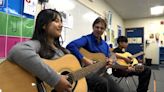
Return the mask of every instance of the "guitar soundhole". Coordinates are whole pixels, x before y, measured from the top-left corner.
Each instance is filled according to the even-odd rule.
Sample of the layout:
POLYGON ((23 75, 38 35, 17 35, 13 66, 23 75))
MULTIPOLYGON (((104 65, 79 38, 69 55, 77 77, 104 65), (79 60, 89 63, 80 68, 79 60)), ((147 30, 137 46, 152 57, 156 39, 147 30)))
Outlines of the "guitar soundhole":
POLYGON ((70 73, 67 71, 65 71, 60 74, 62 75, 68 75, 70 73))
POLYGON ((68 80, 72 85, 73 83, 73 77, 72 79, 73 76, 69 73, 71 72, 65 71, 64 71, 60 74, 63 75, 67 75, 68 77, 67 81, 68 80))
POLYGON ((61 75, 67 75, 68 76, 67 80, 72 84, 72 92, 74 92, 75 89, 78 83, 78 81, 75 81, 74 78, 73 74, 69 72, 66 70, 62 72, 61 71, 61 75))

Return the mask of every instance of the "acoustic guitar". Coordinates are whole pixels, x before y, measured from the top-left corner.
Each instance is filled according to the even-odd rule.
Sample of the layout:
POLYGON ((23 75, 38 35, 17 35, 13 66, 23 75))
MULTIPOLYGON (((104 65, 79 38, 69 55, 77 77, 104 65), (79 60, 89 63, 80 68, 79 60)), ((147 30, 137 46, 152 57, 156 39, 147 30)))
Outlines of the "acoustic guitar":
MULTIPOLYGON (((6 60, 0 64, 0 88, 1 92, 51 92, 52 88, 45 83, 42 84, 42 86, 37 86, 37 84, 35 76, 34 76, 22 68, 20 67, 16 64, 6 60), (43 88, 40 88, 41 87, 43 88)), ((49 60, 43 59, 44 63, 45 63, 51 67, 52 69, 61 74, 66 75, 67 73, 68 77, 68 81, 72 84, 73 90, 73 92, 87 92, 87 85, 86 80, 84 77, 92 71, 92 69, 90 69, 90 72, 88 68, 81 69, 81 67, 78 60, 77 61, 76 57, 70 54, 69 54, 57 59, 53 60, 49 60), (85 72, 86 71, 88 72, 85 72)))
MULTIPOLYGON (((94 64, 96 68, 97 67, 99 69, 107 65, 105 64, 107 63, 106 60, 106 56, 102 53, 94 53, 90 52, 83 48, 80 48, 80 53, 89 59, 90 59, 94 61, 98 61, 96 62, 98 63, 94 64)), ((116 69, 120 69, 124 70, 128 69, 129 65, 122 63, 122 60, 118 60, 120 59, 116 60, 112 65, 111 68, 116 69)), ((132 67, 137 71, 143 71, 143 67, 144 68, 142 64, 138 63, 134 66, 132 67)), ((134 57, 141 55, 143 52, 141 53, 139 53, 133 56, 134 57)))
POLYGON ((132 55, 131 53, 127 52, 123 53, 115 53, 118 55, 125 58, 131 58, 131 62, 133 63, 128 63, 122 59, 117 59, 117 62, 119 65, 128 66, 131 64, 133 66, 137 64, 138 64, 138 60, 135 58, 137 57, 144 54, 144 52, 140 52, 136 54, 132 55))

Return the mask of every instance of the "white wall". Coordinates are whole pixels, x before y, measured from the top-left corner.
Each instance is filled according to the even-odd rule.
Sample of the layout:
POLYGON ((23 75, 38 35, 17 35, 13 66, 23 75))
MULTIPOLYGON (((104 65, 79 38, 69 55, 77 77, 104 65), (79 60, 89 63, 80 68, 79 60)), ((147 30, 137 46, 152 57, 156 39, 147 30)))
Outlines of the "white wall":
MULTIPOLYGON (((144 40, 148 40, 146 39, 150 39, 149 38, 149 35, 153 33, 153 34, 158 33, 163 34, 164 32, 164 25, 161 25, 160 22, 162 20, 164 20, 164 17, 158 17, 154 18, 146 18, 140 19, 126 20, 125 23, 125 28, 129 28, 140 27, 144 27, 144 40)), ((146 47, 145 41, 144 42, 145 57, 148 58, 152 58, 152 63, 155 64, 159 64, 159 45, 155 39, 156 38, 149 40, 150 41, 150 44, 147 46, 146 47)))
POLYGON ((113 29, 115 33, 115 37, 117 37, 117 31, 118 33, 117 25, 121 26, 123 30, 122 33, 124 35, 125 35, 124 26, 124 22, 122 18, 107 4, 108 3, 103 0, 93 0, 93 2, 91 2, 88 0, 77 0, 80 2, 91 9, 95 11, 104 17, 106 12, 109 11, 113 12, 112 13, 112 29, 113 29))
MULTIPOLYGON (((82 36, 83 35, 84 35, 88 34, 92 32, 92 25, 93 21, 88 21, 88 23, 82 18, 79 17, 82 16, 84 10, 85 12, 86 10, 86 8, 93 12, 94 12, 100 16, 105 17, 105 13, 108 11, 111 11, 112 13, 112 29, 113 29, 115 33, 115 37, 117 37, 117 29, 118 31, 117 25, 121 26, 123 30, 122 33, 123 35, 124 33, 124 26, 122 18, 111 8, 110 8, 108 4, 105 4, 107 3, 103 1, 105 0, 96 0, 93 2, 88 1, 90 0, 66 0, 61 3, 66 2, 70 1, 69 2, 69 3, 72 2, 75 4, 76 4, 74 9, 72 10, 64 10, 67 12, 73 15, 74 22, 74 26, 71 30, 69 29, 66 30, 65 34, 66 34, 65 38, 66 38, 65 42, 63 46, 65 47, 69 42, 78 38, 82 36)), ((52 1, 53 0, 49 0, 49 4, 48 7, 58 8, 58 6, 56 5, 52 5, 52 1)), ((57 2, 57 0, 56 1, 54 0, 53 3, 57 2)), ((62 3, 61 6, 63 6, 62 3)))
POLYGON ((62 37, 64 38, 64 42, 63 46, 66 47, 67 44, 71 42, 71 41, 81 37, 81 36, 86 35, 92 33, 92 24, 95 19, 99 16, 101 16, 90 9, 86 7, 82 4, 78 2, 76 1, 78 0, 66 0, 62 1, 56 0, 49 0, 49 1, 46 6, 46 8, 52 8, 52 9, 56 8, 58 11, 63 12, 68 15, 67 16, 66 19, 71 20, 73 21, 65 22, 63 23, 63 27, 64 25, 62 32, 62 37), (65 23, 70 24, 72 24, 72 26, 68 26, 71 28, 67 28, 65 24, 65 23), (60 5, 55 5, 54 3, 58 4, 60 5), (62 3, 65 1, 66 4, 62 3), (65 6, 67 7, 64 7, 65 6), (69 8, 71 9, 68 9, 69 8))

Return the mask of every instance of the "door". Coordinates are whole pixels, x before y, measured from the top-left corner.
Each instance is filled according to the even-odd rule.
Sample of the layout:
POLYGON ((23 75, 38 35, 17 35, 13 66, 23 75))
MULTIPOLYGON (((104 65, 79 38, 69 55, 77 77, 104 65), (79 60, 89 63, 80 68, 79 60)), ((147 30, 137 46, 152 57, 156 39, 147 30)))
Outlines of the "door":
MULTIPOLYGON (((135 54, 140 52, 143 51, 144 47, 144 28, 126 28, 126 35, 128 39, 128 44, 129 42, 128 48, 126 50, 132 54, 135 54)), ((136 58, 139 59, 143 60, 143 55, 142 55, 138 57, 136 58)))

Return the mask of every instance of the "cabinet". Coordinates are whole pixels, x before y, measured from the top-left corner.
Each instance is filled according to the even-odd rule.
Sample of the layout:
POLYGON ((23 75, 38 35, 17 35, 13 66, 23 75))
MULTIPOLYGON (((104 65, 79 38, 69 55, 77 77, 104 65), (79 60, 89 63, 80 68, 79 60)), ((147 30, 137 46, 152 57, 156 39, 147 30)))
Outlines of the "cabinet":
POLYGON ((159 52, 159 58, 160 64, 164 64, 164 47, 160 47, 159 52))

